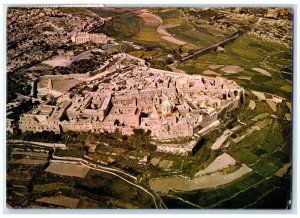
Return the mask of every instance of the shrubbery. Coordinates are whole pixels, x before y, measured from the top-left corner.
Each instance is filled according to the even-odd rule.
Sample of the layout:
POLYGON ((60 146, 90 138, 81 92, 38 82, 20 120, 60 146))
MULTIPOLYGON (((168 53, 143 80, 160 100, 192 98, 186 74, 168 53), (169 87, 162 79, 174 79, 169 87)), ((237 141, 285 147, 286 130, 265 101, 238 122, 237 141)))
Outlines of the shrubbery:
POLYGON ((85 143, 87 138, 93 138, 94 141, 105 143, 109 144, 110 147, 118 147, 130 150, 141 150, 152 151, 156 150, 156 146, 152 144, 151 144, 150 140, 151 138, 150 137, 151 131, 146 131, 146 132, 142 129, 134 129, 134 134, 129 136, 125 135, 123 135, 117 130, 116 132, 112 133, 104 132, 106 133, 79 133, 73 132, 69 134, 72 136, 72 143, 85 143))
POLYGON ((28 141, 36 141, 52 143, 57 143, 60 139, 60 135, 58 134, 56 134, 52 131, 43 131, 41 132, 37 132, 35 133, 31 132, 27 132, 23 133, 22 138, 23 140, 28 141))

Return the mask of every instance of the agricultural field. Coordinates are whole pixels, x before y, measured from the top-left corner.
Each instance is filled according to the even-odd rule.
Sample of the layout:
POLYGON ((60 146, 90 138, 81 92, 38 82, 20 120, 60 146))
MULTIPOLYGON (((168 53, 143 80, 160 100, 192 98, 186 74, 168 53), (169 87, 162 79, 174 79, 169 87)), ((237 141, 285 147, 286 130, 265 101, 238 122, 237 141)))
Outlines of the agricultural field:
MULTIPOLYGON (((158 174, 148 183, 158 190, 168 184, 163 190, 171 190, 167 193, 160 193, 167 207, 172 208, 234 208, 286 208, 291 207, 287 203, 290 198, 290 188, 291 174, 290 170, 291 152, 291 144, 290 122, 282 116, 290 110, 284 102, 276 106, 280 108, 275 113, 277 118, 270 117, 272 110, 268 104, 263 101, 259 101, 257 97, 249 93, 241 110, 235 112, 236 118, 245 123, 246 125, 236 131, 224 141, 220 149, 215 150, 211 150, 211 147, 217 139, 219 134, 229 127, 226 123, 207 135, 205 145, 198 151, 196 155, 189 160, 184 160, 181 164, 181 173, 182 177, 168 175, 158 174), (252 170, 230 183, 216 187, 198 188, 196 190, 180 191, 181 188, 193 189, 191 185, 186 185, 197 178, 204 179, 217 173, 225 175, 230 175, 237 171, 244 164, 252 170), (228 163, 232 163, 232 165, 221 163, 219 158, 225 154, 230 155, 231 158, 227 158, 228 163), (250 100, 255 101, 256 105, 255 109, 250 109, 249 104, 250 100), (193 160, 197 160, 197 165, 193 164, 193 160), (202 177, 193 177, 200 173, 202 177), (255 130, 255 134, 248 134, 251 132, 255 130), (180 183, 185 184, 180 187, 180 183), (262 113, 266 111, 270 113, 262 113)), ((239 124, 235 120, 231 129, 239 124)), ((209 185, 214 186, 210 182, 209 185)))
POLYGON ((179 64, 178 68, 183 70, 188 73, 193 74, 205 74, 205 71, 210 70, 214 72, 209 74, 211 75, 216 74, 220 76, 224 76, 226 78, 233 79, 247 90, 261 91, 278 95, 291 100, 292 84, 292 75, 291 71, 292 67, 291 51, 283 45, 276 43, 267 42, 248 34, 246 34, 237 39, 234 43, 225 47, 225 53, 217 53, 213 52, 179 64), (221 68, 213 69, 209 68, 214 65, 223 65, 221 66, 235 65, 245 69, 239 72, 234 75, 230 75, 223 72, 221 68), (255 68, 261 69, 265 74, 258 72, 255 68), (281 60, 279 64, 277 60, 281 60))
MULTIPOLYGON (((271 94, 264 94, 264 98, 260 98, 251 92, 246 92, 246 99, 241 109, 227 114, 228 121, 205 136, 205 143, 194 156, 184 157, 151 151, 151 159, 144 165, 139 162, 147 153, 132 151, 118 146, 114 148, 106 145, 100 145, 95 148, 95 153, 85 153, 91 158, 101 164, 105 163, 107 166, 122 170, 142 179, 141 184, 158 193, 168 208, 250 208, 265 207, 269 208, 288 207, 285 199, 289 199, 289 192, 284 191, 289 183, 290 179, 290 146, 291 134, 289 133, 290 121, 286 120, 284 115, 290 112, 288 99, 276 104, 277 110, 274 112, 268 103, 261 99, 270 98, 271 94), (212 150, 213 144, 217 141, 219 136, 229 127, 233 133, 227 137, 217 150, 212 150), (271 203, 274 196, 280 197, 281 201, 271 203), (222 184, 218 183, 222 176, 228 180, 222 184), (160 191, 165 181, 169 181, 167 187, 160 191), (252 110, 249 105, 250 101, 256 104, 252 110), (216 178, 216 184, 206 178, 216 178), (241 174, 240 170, 245 168, 247 170, 241 174), (249 197, 250 193, 254 195, 249 197), (237 122, 238 118, 241 123, 237 122)), ((79 149, 84 141, 91 144, 99 142, 99 136, 91 135, 79 135, 71 139, 70 143, 75 143, 71 149, 79 149)), ((120 143, 120 136, 113 136, 109 139, 102 136, 100 138, 105 143, 111 144, 120 143)), ((56 152, 57 156, 73 156, 68 150, 56 152)), ((78 154, 73 157, 83 157, 84 153, 78 154)))
MULTIPOLYGON (((278 43, 266 41, 258 37, 251 34, 244 34, 233 43, 225 47, 225 53, 217 53, 213 52, 178 64, 177 68, 182 70, 190 74, 201 74, 206 70, 210 70, 210 65, 236 65, 245 69, 233 76, 227 75, 220 69, 212 70, 215 74, 235 79, 238 83, 246 88, 273 93, 278 93, 283 97, 291 99, 292 85, 291 83, 292 77, 291 71, 292 67, 291 50, 284 45, 278 43)), ((221 31, 210 26, 205 26, 200 27, 189 21, 182 10, 173 9, 167 10, 157 10, 153 9, 146 13, 142 13, 137 10, 133 13, 129 13, 112 19, 111 24, 103 27, 102 31, 113 37, 132 41, 143 46, 148 46, 152 47, 151 49, 135 51, 128 53, 138 57, 157 60, 164 59, 166 64, 166 55, 181 50, 184 52, 200 49, 222 40, 231 35, 233 31, 221 31), (162 39, 156 29, 159 23, 152 21, 152 25, 148 25, 142 18, 143 14, 147 14, 147 19, 156 19, 152 14, 157 15, 161 18, 166 30, 180 40, 189 42, 181 47, 173 43, 168 42, 162 39), (125 20, 131 21, 125 23, 125 20)))
MULTIPOLYGON (((144 165, 138 162, 150 151, 144 152, 130 150, 117 146, 113 148, 106 145, 98 145, 94 151, 74 153, 82 148, 84 142, 92 144, 104 139, 103 143, 113 144, 119 141, 118 135, 111 139, 90 134, 82 135, 74 135, 70 140, 69 150, 57 150, 54 155, 61 157, 72 157, 83 158, 85 154, 103 166, 104 161, 108 167, 124 171, 141 179, 139 184, 157 193, 168 208, 255 208, 259 207, 270 208, 287 207, 285 199, 289 199, 289 194, 285 191, 290 180, 290 146, 289 142, 291 135, 286 134, 289 130, 290 123, 283 119, 282 113, 289 113, 289 108, 285 101, 277 105, 278 109, 275 113, 279 118, 270 117, 272 110, 266 101, 261 101, 253 93, 249 92, 242 108, 226 116, 231 117, 234 113, 240 121, 247 124, 239 128, 223 142, 219 149, 213 151, 211 148, 221 134, 228 127, 232 129, 240 125, 235 119, 231 119, 205 136, 205 143, 195 155, 185 157, 151 151, 151 158, 144 165), (249 130, 258 128, 262 128, 254 134, 248 134, 249 130), (253 110, 249 107, 249 101, 254 101, 256 106, 253 110), (236 143, 234 141, 244 135, 246 135, 242 140, 236 143), (272 202, 273 197, 280 198, 280 201, 272 202), (113 158, 115 162, 109 162, 108 157, 113 158), (164 184, 168 180, 168 185, 164 184)), ((141 193, 140 200, 135 197, 124 199, 122 193, 135 193, 133 186, 108 174, 104 174, 95 170, 82 170, 80 165, 74 165, 51 162, 34 180, 32 192, 37 194, 42 193, 47 196, 52 196, 38 201, 32 199, 30 205, 34 207, 75 207, 77 201, 77 208, 143 208, 154 207, 152 201, 141 193), (71 200, 69 205, 61 204, 55 193, 62 192, 63 196, 80 201, 71 200), (81 171, 86 176, 79 175, 81 171), (132 202, 140 202, 138 205, 132 202), (48 170, 52 168, 56 171, 48 170)), ((33 157, 40 156, 31 151, 12 150, 11 155, 29 155, 33 157)), ((46 158, 47 154, 42 153, 41 157, 46 158)))
POLYGON ((172 34, 176 35, 177 38, 189 43, 183 46, 183 48, 186 51, 199 49, 220 41, 229 36, 234 32, 229 30, 221 31, 216 28, 212 27, 208 25, 197 25, 189 20, 184 8, 181 10, 175 9, 171 9, 169 10, 160 10, 153 12, 160 16, 163 20, 168 32, 172 34))
POLYGON ((235 180, 252 171, 253 170, 245 165, 242 166, 242 167, 235 171, 231 173, 226 174, 218 173, 220 172, 210 174, 210 175, 198 177, 193 179, 194 180, 189 180, 188 178, 176 177, 165 178, 159 179, 155 179, 150 181, 149 184, 152 190, 156 192, 168 193, 170 190, 186 192, 187 191, 206 189, 214 188, 231 182, 235 180))
POLYGON ((87 167, 80 165, 73 164, 69 164, 61 163, 51 162, 49 166, 47 167, 45 171, 50 173, 59 174, 57 175, 73 176, 83 178, 86 176, 89 170, 87 167))
POLYGON ((63 196, 55 196, 53 197, 44 197, 36 199, 36 202, 41 203, 43 203, 57 206, 61 207, 72 208, 76 208, 77 205, 79 201, 80 200, 72 198, 63 196))
MULTIPOLYGON (((291 28, 292 20, 290 14, 284 10, 274 14, 266 8, 99 8, 70 8, 66 7, 50 14, 51 20, 60 20, 59 12, 69 14, 68 19, 77 16, 78 26, 76 31, 84 31, 92 26, 81 21, 79 17, 100 18, 100 22, 87 34, 102 33, 109 37, 108 42, 101 43, 90 40, 83 43, 72 40, 73 32, 64 33, 70 38, 48 57, 42 60, 37 54, 39 61, 7 75, 8 79, 8 117, 14 121, 10 126, 13 130, 7 134, 6 203, 13 208, 46 208, 93 209, 97 208, 158 209, 291 209, 291 187, 293 163, 292 131, 293 113, 293 41, 291 28), (151 131, 131 126, 133 134, 124 136, 121 131, 125 124, 116 119, 114 125, 108 114, 112 112, 124 114, 120 107, 119 112, 110 109, 118 104, 114 97, 125 95, 124 90, 128 90, 135 100, 135 86, 129 86, 136 76, 135 72, 137 60, 132 63, 128 55, 118 63, 116 58, 121 52, 145 60, 137 65, 143 71, 150 67, 187 75, 199 75, 224 78, 235 81, 241 90, 241 97, 226 92, 234 92, 223 83, 218 88, 225 89, 226 95, 220 92, 217 102, 210 102, 210 98, 192 100, 197 91, 180 94, 181 81, 163 81, 157 76, 153 81, 145 75, 145 80, 153 82, 149 89, 138 88, 138 92, 153 91, 152 102, 159 91, 162 97, 159 101, 162 107, 163 98, 170 98, 164 92, 173 82, 175 101, 170 103, 171 112, 166 114, 153 103, 152 108, 145 112, 135 108, 135 113, 139 113, 139 125, 146 116, 151 122, 162 121, 163 126, 168 128, 179 121, 192 126, 191 121, 195 123, 193 133, 186 137, 163 140, 152 138, 151 131), (21 129, 20 120, 21 115, 42 104, 55 106, 56 96, 40 99, 32 94, 31 82, 37 79, 37 89, 48 88, 69 93, 58 98, 80 105, 75 112, 64 108, 59 118, 53 118, 47 125, 58 125, 59 133, 51 131, 32 132, 21 129), (50 84, 47 79, 38 78, 43 75, 66 75, 75 73, 92 76, 87 79, 53 79, 50 84), (227 103, 228 97, 232 100, 239 99, 238 108, 221 111, 215 104, 227 103), (131 75, 127 81, 115 82, 111 78, 121 78, 123 71, 131 75), (112 94, 106 109, 102 109, 104 102, 102 94, 112 94), (185 120, 178 107, 182 97, 187 116, 185 120), (76 122, 73 132, 62 124, 76 122), (115 128, 107 129, 97 125, 103 117, 104 124, 115 128), (106 93, 100 93, 101 86, 113 87, 106 93), (202 120, 204 116, 211 121, 210 125, 202 120), (185 151, 184 146, 189 152, 179 154, 173 151, 185 151), (172 113, 175 121, 168 119, 172 113), (211 124, 213 128, 205 131, 211 124), (20 105, 13 110, 14 105, 20 105)), ((25 122, 40 122, 49 119, 38 113, 39 119, 31 115, 25 122)), ((219 80, 212 80, 202 93, 206 95, 219 80)), ((30 43, 17 42, 26 48, 30 58, 30 43)), ((190 77, 186 77, 191 88, 197 82, 190 77)), ((198 77, 199 84, 203 85, 206 81, 204 77, 198 77)), ((62 20, 60 32, 68 25, 62 20)), ((45 42, 36 41, 43 44, 44 50, 49 45, 45 42)), ((49 30, 42 33, 49 34, 49 30)))
POLYGON ((11 158, 21 155, 29 155, 33 158, 46 158, 46 164, 41 164, 32 166, 29 162, 25 162, 17 163, 9 161, 8 176, 7 184, 8 190, 8 202, 15 207, 40 208, 46 207, 49 208, 154 208, 152 197, 142 189, 132 185, 128 182, 123 180, 117 176, 94 169, 93 170, 83 165, 58 162, 50 162, 48 165, 48 154, 44 152, 39 154, 33 150, 37 150, 37 146, 29 147, 25 145, 16 149, 12 144, 9 152, 11 158), (29 148, 33 149, 30 151, 25 151, 29 148))

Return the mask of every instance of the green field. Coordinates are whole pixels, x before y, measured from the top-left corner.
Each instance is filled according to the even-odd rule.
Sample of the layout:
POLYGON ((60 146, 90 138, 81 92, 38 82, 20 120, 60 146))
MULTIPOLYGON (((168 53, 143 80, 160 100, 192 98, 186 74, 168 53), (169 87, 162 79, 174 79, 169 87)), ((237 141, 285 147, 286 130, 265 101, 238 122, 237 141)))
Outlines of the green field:
POLYGON ((287 48, 279 44, 265 41, 263 41, 253 36, 246 34, 239 38, 233 43, 225 47, 225 53, 218 53, 212 52, 184 62, 179 64, 178 68, 183 70, 190 74, 202 74, 203 71, 209 69, 209 65, 237 65, 243 67, 244 71, 240 73, 232 75, 224 75, 224 73, 218 69, 214 71, 222 75, 227 78, 235 80, 240 85, 249 90, 255 90, 275 94, 291 100, 291 95, 292 87, 291 80, 292 74, 282 74, 281 72, 292 68, 291 55, 291 51, 287 48), (250 69, 258 67, 264 69, 270 73, 271 73, 272 77, 265 76, 250 69), (240 76, 251 76, 251 81, 237 78, 240 76))
MULTIPOLYGON (((227 148, 222 148, 218 151, 213 151, 209 148, 216 139, 226 128, 226 122, 206 136, 207 140, 204 145, 196 155, 190 158, 190 161, 184 158, 181 166, 185 175, 191 176, 200 169, 204 169, 221 153, 225 152, 232 156, 239 164, 245 164, 254 170, 250 173, 230 183, 216 188, 183 192, 171 192, 167 195, 161 195, 167 207, 172 208, 231 208, 235 209, 240 208, 286 208, 291 206, 286 204, 290 198, 290 187, 291 175, 289 170, 282 178, 274 175, 282 166, 291 161, 291 123, 285 120, 271 118, 268 116, 262 116, 262 113, 272 112, 266 102, 259 102, 254 96, 250 95, 246 97, 246 101, 241 109, 228 114, 229 117, 234 115, 242 121, 248 124, 229 137, 228 140, 245 134, 250 126, 254 125, 263 127, 260 131, 250 134, 238 143, 232 144, 227 148), (252 110, 248 108, 250 98, 256 102, 256 108, 252 110), (256 121, 250 120, 255 117, 262 117, 256 121)), ((283 102, 276 114, 279 118, 289 110, 283 102)))
MULTIPOLYGON (((199 151, 189 156, 183 156, 157 152, 148 132, 135 131, 132 136, 123 136, 119 133, 83 133, 67 132, 55 137, 46 132, 35 134, 25 132, 20 139, 47 141, 52 137, 55 142, 68 142, 67 149, 50 149, 42 155, 33 151, 36 147, 23 144, 16 151, 13 145, 8 144, 8 171, 9 179, 7 183, 9 197, 7 201, 14 207, 45 206, 49 208, 49 204, 35 201, 43 195, 50 197, 58 194, 79 200, 77 208, 155 208, 152 197, 145 192, 117 176, 99 170, 103 166, 128 173, 137 179, 136 184, 152 192, 149 183, 153 178, 176 177, 182 176, 194 179, 195 173, 206 168, 219 156, 225 152, 235 159, 236 164, 220 171, 226 175, 236 171, 243 165, 247 165, 252 171, 227 184, 216 187, 183 192, 171 190, 168 194, 156 193, 164 202, 168 208, 239 209, 242 208, 285 209, 290 207, 291 182, 292 176, 290 167, 281 177, 275 172, 292 162, 292 125, 285 115, 291 115, 287 103, 292 103, 293 84, 292 79, 293 73, 292 50, 281 44, 264 40, 246 32, 234 42, 226 46, 223 53, 211 52, 177 64, 176 68, 183 70, 188 74, 203 75, 203 70, 211 70, 221 76, 235 81, 245 89, 245 99, 241 107, 220 117, 221 124, 199 139, 198 143, 202 141, 199 151), (83 178, 52 172, 46 172, 52 152, 56 156, 82 158, 86 155, 92 159, 89 163, 96 163, 99 171, 89 168, 83 178), (273 94, 285 98, 282 102, 277 104, 275 112, 266 101, 260 101, 251 91, 253 90, 273 94), (241 127, 228 137, 219 150, 212 150, 211 146, 225 131, 237 126, 241 127), (235 74, 227 74, 222 71, 222 67, 211 69, 210 65, 238 65, 245 70, 235 74), (264 75, 251 68, 260 68, 266 70, 271 76, 264 75), (255 110, 248 107, 250 100, 255 101, 255 110), (39 157, 43 160, 42 164, 33 165, 29 163, 40 162, 39 157), (156 165, 150 162, 155 158, 159 160, 156 165)), ((230 30, 220 31, 210 25, 197 25, 189 20, 184 9, 175 8, 171 9, 157 8, 149 9, 150 12, 161 17, 168 32, 180 40, 187 42, 183 47, 161 39, 154 26, 146 26, 142 18, 138 16, 138 12, 131 8, 119 9, 86 8, 69 9, 64 7, 63 12, 86 16, 92 12, 104 17, 113 17, 93 32, 97 33, 102 32, 113 38, 123 46, 124 52, 147 61, 152 67, 167 70, 171 69, 167 66, 175 60, 180 60, 181 54, 203 48, 224 39, 232 34, 230 30), (133 42, 143 48, 135 50, 122 40, 133 42)), ((203 17, 218 16, 213 11, 206 12, 194 12, 203 17)), ((46 86, 42 81, 38 83, 38 88, 46 86)), ((191 139, 177 140, 178 144, 191 139)), ((268 99, 272 95, 266 94, 268 99)), ((78 67, 83 69, 79 63, 78 67)))

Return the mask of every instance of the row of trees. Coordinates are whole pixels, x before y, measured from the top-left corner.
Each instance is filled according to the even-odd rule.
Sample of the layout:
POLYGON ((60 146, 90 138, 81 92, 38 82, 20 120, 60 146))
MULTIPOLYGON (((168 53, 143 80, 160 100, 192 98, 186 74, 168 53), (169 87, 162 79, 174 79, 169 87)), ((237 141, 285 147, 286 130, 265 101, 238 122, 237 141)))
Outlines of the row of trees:
POLYGON ((82 147, 86 150, 88 149, 88 145, 87 141, 90 141, 106 143, 113 147, 117 147, 124 148, 130 150, 136 150, 155 151, 157 146, 151 143, 151 130, 145 131, 142 129, 134 129, 134 134, 129 136, 125 135, 122 135, 118 130, 113 133, 86 133, 72 132, 57 134, 52 131, 44 131, 35 133, 30 131, 28 132, 18 134, 17 139, 21 139, 27 141, 35 141, 52 143, 56 143, 60 142, 67 143, 67 140, 71 144, 76 144, 82 147))

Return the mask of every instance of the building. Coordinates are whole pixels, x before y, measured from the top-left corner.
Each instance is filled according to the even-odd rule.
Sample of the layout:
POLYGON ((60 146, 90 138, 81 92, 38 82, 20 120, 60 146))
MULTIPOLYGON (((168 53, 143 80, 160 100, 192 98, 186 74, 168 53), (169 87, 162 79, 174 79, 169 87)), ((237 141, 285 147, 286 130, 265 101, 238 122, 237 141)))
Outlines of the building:
POLYGON ((36 133, 37 132, 48 131, 52 131, 57 134, 60 134, 61 130, 60 122, 65 114, 67 109, 71 104, 71 102, 69 101, 65 101, 57 106, 47 105, 42 105, 39 107, 33 109, 29 112, 25 114, 21 115, 19 122, 19 128, 22 132, 26 132, 28 131, 36 133))
MULTIPOLYGON (((18 125, 22 131, 53 131, 57 133, 61 131, 98 132, 113 132, 117 131, 128 135, 133 134, 133 129, 140 128, 150 130, 152 138, 161 141, 192 137, 198 131, 216 121, 226 113, 240 106, 244 98, 244 89, 231 80, 220 77, 213 77, 194 75, 188 75, 155 69, 148 67, 144 60, 122 53, 110 57, 106 64, 105 73, 93 74, 94 75, 81 81, 86 85, 86 89, 81 87, 80 92, 75 92, 71 95, 67 91, 55 98, 57 103, 53 105, 43 105, 22 116, 18 125), (90 87, 96 87, 95 91, 88 91, 90 87)), ((44 88, 47 93, 53 93, 53 85, 50 77, 44 88)), ((40 88, 37 95, 41 94, 40 88)))
POLYGON ((105 34, 101 33, 91 33, 83 32, 79 32, 75 34, 71 37, 72 42, 76 44, 82 44, 88 42, 99 43, 103 44, 107 43, 109 39, 105 34))

